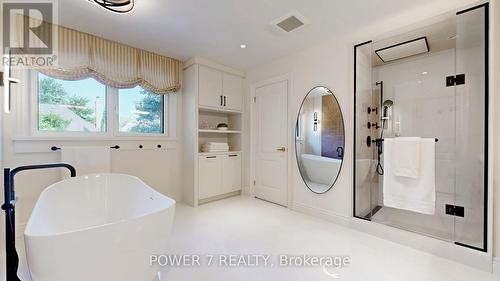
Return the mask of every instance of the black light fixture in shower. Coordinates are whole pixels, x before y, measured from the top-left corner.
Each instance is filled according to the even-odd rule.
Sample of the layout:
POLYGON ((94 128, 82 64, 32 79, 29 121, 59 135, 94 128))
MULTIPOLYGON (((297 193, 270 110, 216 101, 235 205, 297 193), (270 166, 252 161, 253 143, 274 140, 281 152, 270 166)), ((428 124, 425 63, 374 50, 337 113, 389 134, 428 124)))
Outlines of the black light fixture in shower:
POLYGON ((130 12, 134 7, 134 0, 88 0, 92 2, 93 2, 109 11, 122 14, 130 12))

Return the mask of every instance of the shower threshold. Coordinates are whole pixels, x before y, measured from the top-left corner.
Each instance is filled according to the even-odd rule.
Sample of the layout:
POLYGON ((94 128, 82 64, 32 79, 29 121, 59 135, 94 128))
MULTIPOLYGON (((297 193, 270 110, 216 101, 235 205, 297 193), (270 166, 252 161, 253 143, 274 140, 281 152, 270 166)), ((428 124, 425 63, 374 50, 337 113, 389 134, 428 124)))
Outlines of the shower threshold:
POLYGON ((371 220, 372 217, 381 209, 382 209, 383 206, 377 205, 376 207, 371 210, 368 214, 363 217, 366 219, 371 220))

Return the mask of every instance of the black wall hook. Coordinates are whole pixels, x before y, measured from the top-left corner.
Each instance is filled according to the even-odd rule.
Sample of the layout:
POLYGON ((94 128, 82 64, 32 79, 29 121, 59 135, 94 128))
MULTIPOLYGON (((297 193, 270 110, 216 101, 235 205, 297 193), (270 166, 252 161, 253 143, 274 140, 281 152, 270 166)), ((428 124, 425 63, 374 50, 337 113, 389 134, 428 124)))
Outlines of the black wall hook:
POLYGON ((52 146, 50 149, 53 151, 61 150, 61 148, 60 147, 52 146))
POLYGON ((118 145, 114 145, 116 146, 112 146, 109 148, 114 149, 118 149, 121 147, 118 145))

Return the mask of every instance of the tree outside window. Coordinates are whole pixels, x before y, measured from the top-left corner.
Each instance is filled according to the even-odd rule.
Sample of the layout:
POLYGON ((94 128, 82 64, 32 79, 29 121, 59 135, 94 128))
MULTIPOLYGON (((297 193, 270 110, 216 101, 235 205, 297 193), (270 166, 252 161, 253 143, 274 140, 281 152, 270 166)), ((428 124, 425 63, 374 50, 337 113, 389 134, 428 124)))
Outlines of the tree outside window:
POLYGON ((106 87, 95 80, 90 78, 76 81, 67 81, 54 78, 38 73, 38 93, 39 121, 38 126, 39 130, 48 131, 69 131, 92 132, 104 132, 106 129, 106 87))
POLYGON ((147 134, 160 134, 164 133, 164 116, 164 97, 165 96, 151 93, 138 86, 131 89, 123 89, 119 91, 119 120, 120 132, 147 134))

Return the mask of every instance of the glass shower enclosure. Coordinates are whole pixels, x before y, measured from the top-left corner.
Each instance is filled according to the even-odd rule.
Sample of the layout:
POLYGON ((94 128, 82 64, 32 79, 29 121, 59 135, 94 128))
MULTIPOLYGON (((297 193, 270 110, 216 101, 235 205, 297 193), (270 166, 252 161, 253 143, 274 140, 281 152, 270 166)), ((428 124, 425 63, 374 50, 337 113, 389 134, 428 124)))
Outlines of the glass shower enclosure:
POLYGON ((355 45, 355 75, 354 182, 353 211, 355 217, 426 235, 485 252, 487 245, 487 177, 488 63, 488 3, 435 19, 430 23, 400 35, 355 45), (410 187, 403 184, 401 188, 410 188, 398 195, 402 201, 398 208, 388 203, 388 197, 401 179, 394 176, 394 167, 400 157, 388 150, 398 138, 419 137, 433 151, 431 160, 419 157, 420 177, 426 179, 410 187), (404 207, 417 198, 433 205, 433 210, 422 211, 404 207), (420 197, 420 192, 429 194, 420 197))

